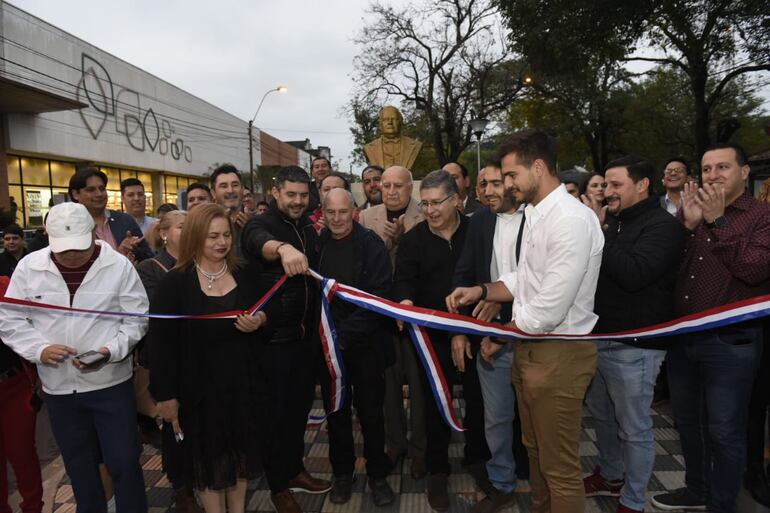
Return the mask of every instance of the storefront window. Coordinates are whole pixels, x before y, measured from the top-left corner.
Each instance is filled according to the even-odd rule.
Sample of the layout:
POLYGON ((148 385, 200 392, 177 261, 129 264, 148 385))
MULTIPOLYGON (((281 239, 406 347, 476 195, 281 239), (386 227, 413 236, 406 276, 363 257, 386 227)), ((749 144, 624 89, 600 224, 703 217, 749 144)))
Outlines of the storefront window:
POLYGON ((50 185, 49 162, 47 160, 28 158, 21 158, 22 170, 22 180, 25 185, 50 185))
POLYGON ((9 183, 14 184, 21 184, 20 165, 19 158, 15 156, 7 155, 6 159, 7 161, 7 169, 8 179, 9 183))
POLYGON ((122 211, 122 207, 120 190, 112 190, 108 189, 107 194, 108 192, 108 197, 107 208, 110 210, 118 211, 118 212, 122 211))
MULTIPOLYGON (((7 155, 6 160, 8 170, 9 196, 13 197, 17 206, 17 223, 27 228, 38 228, 43 226, 43 219, 51 206, 68 200, 67 188, 71 177, 76 171, 76 166, 73 162, 53 161, 35 158, 7 155)), ((147 214, 154 216, 157 205, 153 199, 153 173, 142 171, 121 169, 99 165, 99 169, 107 175, 108 209, 122 211, 120 188, 121 180, 131 177, 137 178, 144 184, 147 201, 147 214)), ((202 179, 193 177, 174 175, 163 175, 165 190, 162 201, 176 204, 178 191, 186 188, 188 184, 202 179)))
POLYGON ((70 178, 75 174, 76 170, 75 164, 66 162, 51 161, 50 166, 51 171, 52 185, 62 187, 68 187, 70 178))
POLYGON ((99 169, 107 175, 108 181, 107 188, 111 190, 120 190, 120 183, 121 179, 119 169, 113 168, 103 166, 99 169))
POLYGON ((28 187, 24 186, 25 212, 25 225, 28 227, 42 227, 45 215, 50 208, 49 203, 52 197, 50 188, 34 187, 28 187))
POLYGON ((23 225, 24 213, 24 206, 23 201, 22 190, 20 186, 14 185, 9 185, 9 197, 13 199, 17 206, 17 211, 15 220, 16 224, 23 225))

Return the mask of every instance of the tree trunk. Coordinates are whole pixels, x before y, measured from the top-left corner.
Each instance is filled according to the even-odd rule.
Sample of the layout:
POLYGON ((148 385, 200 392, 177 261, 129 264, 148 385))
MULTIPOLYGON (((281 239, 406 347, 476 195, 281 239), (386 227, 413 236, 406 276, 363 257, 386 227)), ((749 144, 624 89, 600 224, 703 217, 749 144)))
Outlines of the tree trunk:
POLYGON ((699 160, 711 143, 709 132, 710 118, 710 111, 706 99, 706 87, 708 75, 705 66, 696 65, 690 74, 694 105, 694 125, 693 127, 695 139, 695 160, 699 160))

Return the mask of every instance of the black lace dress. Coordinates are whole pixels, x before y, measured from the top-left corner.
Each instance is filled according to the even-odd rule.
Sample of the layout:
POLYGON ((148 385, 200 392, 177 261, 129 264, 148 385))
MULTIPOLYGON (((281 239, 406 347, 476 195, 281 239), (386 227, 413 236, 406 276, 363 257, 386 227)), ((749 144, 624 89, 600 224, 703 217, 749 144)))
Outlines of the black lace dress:
MULTIPOLYGON (((265 386, 258 366, 265 328, 249 334, 242 333, 235 328, 233 319, 180 320, 151 320, 149 342, 151 373, 151 391, 156 400, 176 399, 180 402, 179 419, 184 440, 176 443, 170 424, 163 427, 163 466, 174 485, 184 484, 199 489, 223 489, 235 485, 237 479, 253 479, 260 473, 265 417, 265 386)), ((160 285, 150 310, 160 313, 208 314, 249 308, 268 289, 252 275, 235 272, 237 287, 222 297, 207 296, 201 289, 196 274, 174 270, 166 275, 160 285)))

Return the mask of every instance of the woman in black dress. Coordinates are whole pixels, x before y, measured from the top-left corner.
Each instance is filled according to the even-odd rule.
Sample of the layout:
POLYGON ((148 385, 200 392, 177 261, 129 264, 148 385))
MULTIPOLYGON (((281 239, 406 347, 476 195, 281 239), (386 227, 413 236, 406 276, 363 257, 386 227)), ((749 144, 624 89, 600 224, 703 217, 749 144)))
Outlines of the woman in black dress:
MULTIPOLYGON (((149 338, 151 378, 150 389, 164 420, 164 448, 177 443, 180 450, 164 455, 166 470, 196 490, 207 513, 244 512, 247 480, 256 477, 260 470, 264 386, 258 367, 263 337, 269 336, 262 327, 268 319, 263 311, 255 316, 239 315, 234 319, 151 320, 149 338)), ((228 311, 242 311, 252 306, 269 287, 255 270, 239 268, 233 248, 232 226, 225 210, 214 203, 200 206, 188 215, 182 232, 177 266, 164 276, 155 292, 152 313, 210 314, 228 311)))

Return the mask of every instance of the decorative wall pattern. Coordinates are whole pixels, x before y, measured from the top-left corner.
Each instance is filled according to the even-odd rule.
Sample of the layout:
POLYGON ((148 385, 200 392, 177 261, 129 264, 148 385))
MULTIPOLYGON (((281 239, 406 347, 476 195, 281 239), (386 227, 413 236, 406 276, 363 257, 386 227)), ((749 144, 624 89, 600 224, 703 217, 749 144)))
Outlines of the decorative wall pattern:
POLYGON ((192 148, 177 134, 170 120, 155 112, 153 108, 142 109, 140 94, 132 89, 116 86, 106 68, 94 58, 82 52, 81 57, 81 77, 77 86, 77 99, 90 106, 80 110, 80 117, 92 137, 97 141, 107 125, 114 122, 115 132, 124 136, 128 144, 137 151, 148 151, 170 156, 175 160, 184 159, 187 163, 192 163, 192 148))

